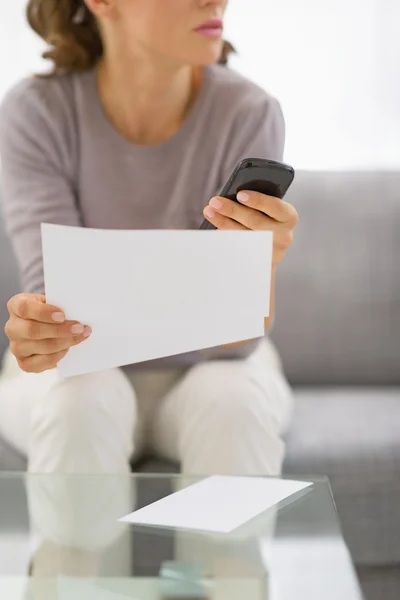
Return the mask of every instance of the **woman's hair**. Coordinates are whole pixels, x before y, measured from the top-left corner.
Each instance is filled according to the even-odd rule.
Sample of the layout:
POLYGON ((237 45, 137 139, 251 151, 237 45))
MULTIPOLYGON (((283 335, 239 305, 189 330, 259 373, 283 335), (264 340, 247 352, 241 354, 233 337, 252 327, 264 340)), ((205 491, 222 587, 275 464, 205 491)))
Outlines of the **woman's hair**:
MULTIPOLYGON (((29 0, 27 8, 27 16, 29 24, 34 31, 49 45, 49 49, 44 52, 43 57, 52 61, 54 66, 52 74, 79 72, 87 71, 94 67, 103 54, 103 45, 98 25, 94 16, 88 8, 83 0, 29 0)), ((224 42, 223 50, 219 63, 227 66, 229 55, 235 51, 230 42, 224 42)))

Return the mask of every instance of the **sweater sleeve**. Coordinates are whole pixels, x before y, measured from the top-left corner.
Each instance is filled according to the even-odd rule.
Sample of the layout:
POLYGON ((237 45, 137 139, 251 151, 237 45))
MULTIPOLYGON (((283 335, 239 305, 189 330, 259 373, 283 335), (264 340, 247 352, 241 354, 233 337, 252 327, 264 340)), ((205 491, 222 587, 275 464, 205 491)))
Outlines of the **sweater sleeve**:
POLYGON ((57 99, 49 99, 47 86, 51 86, 51 82, 30 80, 24 82, 8 93, 0 108, 0 142, 1 180, 4 216, 7 230, 13 245, 19 267, 22 289, 29 293, 44 293, 44 282, 41 237, 41 222, 79 226, 81 221, 73 188, 71 173, 71 166, 68 162, 67 139, 63 131, 67 124, 62 118, 62 110, 57 99))
POLYGON ((228 179, 233 169, 239 161, 245 158, 263 158, 282 162, 283 158, 285 142, 285 122, 280 103, 274 98, 265 94, 262 99, 258 98, 244 102, 235 119, 224 161, 224 182, 228 179))

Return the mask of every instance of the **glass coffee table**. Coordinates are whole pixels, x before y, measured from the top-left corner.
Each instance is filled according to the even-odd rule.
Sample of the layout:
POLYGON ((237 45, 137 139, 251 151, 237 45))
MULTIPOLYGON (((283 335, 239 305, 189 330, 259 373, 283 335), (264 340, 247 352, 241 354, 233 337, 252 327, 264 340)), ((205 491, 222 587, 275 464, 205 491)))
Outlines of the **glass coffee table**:
POLYGON ((262 514, 230 534, 219 535, 123 524, 117 520, 137 509, 203 479, 164 475, 110 476, 76 476, 0 474, 0 598, 10 600, 176 600, 361 600, 362 596, 348 551, 342 537, 328 481, 314 481, 312 486, 262 514))

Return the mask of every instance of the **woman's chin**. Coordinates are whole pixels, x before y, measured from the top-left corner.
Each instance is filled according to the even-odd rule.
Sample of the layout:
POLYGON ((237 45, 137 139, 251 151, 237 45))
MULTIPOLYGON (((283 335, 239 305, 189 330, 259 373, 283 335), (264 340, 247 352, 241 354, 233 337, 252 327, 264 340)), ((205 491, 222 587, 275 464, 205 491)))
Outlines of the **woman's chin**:
POLYGON ((212 65, 218 63, 221 57, 221 52, 209 52, 207 53, 203 53, 200 57, 199 55, 198 59, 193 63, 200 66, 205 66, 212 65))
POLYGON ((191 55, 191 60, 190 61, 192 64, 204 66, 211 65, 216 63, 220 60, 223 48, 223 41, 220 39, 216 40, 206 40, 201 44, 203 48, 196 48, 196 50, 190 53, 191 55))

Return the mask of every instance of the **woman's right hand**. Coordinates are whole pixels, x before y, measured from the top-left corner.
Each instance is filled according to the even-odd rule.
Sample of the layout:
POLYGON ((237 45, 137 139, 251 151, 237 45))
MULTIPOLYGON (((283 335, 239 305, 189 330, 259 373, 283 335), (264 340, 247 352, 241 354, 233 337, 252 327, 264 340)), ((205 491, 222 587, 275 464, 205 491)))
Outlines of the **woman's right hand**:
POLYGON ((55 368, 61 359, 65 357, 70 348, 79 344, 86 340, 91 335, 91 328, 83 325, 76 321, 67 321, 62 310, 54 306, 46 304, 46 296, 34 294, 18 294, 9 301, 7 306, 10 316, 5 328, 5 332, 10 341, 10 349, 16 358, 21 369, 26 372, 38 373, 55 368))

